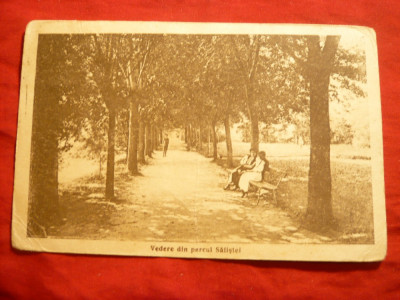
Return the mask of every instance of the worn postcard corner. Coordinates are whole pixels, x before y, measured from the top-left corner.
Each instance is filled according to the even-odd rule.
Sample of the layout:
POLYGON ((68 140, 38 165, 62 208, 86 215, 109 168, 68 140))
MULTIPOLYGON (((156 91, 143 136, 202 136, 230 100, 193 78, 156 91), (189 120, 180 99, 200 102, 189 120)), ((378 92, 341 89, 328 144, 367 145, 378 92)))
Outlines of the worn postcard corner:
POLYGON ((313 261, 377 261, 385 259, 387 242, 383 167, 382 124, 376 39, 374 29, 351 26, 199 23, 142 22, 33 21, 27 27, 23 53, 16 152, 12 232, 12 247, 23 250, 49 252, 194 258, 313 261))

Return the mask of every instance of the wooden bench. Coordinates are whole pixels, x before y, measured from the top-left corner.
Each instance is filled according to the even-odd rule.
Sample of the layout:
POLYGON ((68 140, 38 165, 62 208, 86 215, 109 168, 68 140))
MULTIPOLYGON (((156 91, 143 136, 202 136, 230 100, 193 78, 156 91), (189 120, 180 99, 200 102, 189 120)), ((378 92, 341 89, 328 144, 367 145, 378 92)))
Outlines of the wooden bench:
POLYGON ((276 191, 277 191, 279 186, 282 181, 287 175, 287 173, 274 168, 270 168, 270 170, 266 172, 265 173, 263 177, 265 178, 261 181, 255 181, 253 180, 249 182, 251 186, 255 187, 257 190, 256 192, 258 197, 257 201, 257 205, 258 205, 261 197, 261 194, 262 190, 266 190, 272 192, 273 199, 276 204, 277 202, 276 195, 276 191))

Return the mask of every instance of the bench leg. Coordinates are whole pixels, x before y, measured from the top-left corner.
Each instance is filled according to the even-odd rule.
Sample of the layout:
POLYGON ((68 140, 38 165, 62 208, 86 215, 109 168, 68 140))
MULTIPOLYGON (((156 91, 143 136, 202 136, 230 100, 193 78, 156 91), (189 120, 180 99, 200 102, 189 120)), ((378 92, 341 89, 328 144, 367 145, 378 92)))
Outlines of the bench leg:
POLYGON ((258 195, 257 204, 255 205, 258 205, 260 200, 261 190, 261 188, 258 188, 258 195))

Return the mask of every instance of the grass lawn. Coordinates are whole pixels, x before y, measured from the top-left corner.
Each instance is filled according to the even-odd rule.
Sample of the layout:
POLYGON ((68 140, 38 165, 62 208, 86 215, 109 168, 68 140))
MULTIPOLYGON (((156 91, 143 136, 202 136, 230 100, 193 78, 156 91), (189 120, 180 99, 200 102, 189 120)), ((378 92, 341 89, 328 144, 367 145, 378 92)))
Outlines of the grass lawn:
MULTIPOLYGON (((290 143, 286 144, 282 143, 260 143, 259 148, 267 153, 267 157, 291 157, 295 156, 298 157, 302 156, 307 157, 309 156, 309 145, 305 145, 301 146, 296 144, 290 143)), ((331 144, 331 155, 333 158, 364 159, 370 159, 370 148, 360 148, 345 144, 331 144)), ((250 148, 250 143, 238 142, 233 142, 233 157, 241 157, 248 153, 250 148)), ((218 145, 218 153, 225 158, 226 154, 226 143, 221 141, 218 145)), ((207 148, 205 144, 205 148, 207 148)))

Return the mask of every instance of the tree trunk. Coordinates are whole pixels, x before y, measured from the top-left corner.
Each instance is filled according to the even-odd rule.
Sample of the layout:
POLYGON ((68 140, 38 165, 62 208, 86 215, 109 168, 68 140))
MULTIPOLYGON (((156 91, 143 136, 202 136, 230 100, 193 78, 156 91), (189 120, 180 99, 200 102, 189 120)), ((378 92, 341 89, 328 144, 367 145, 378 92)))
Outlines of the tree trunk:
POLYGON ((61 219, 60 217, 58 197, 58 133, 59 129, 58 116, 58 107, 59 92, 52 82, 49 84, 48 78, 52 78, 56 76, 54 72, 55 67, 48 62, 49 58, 54 60, 53 53, 48 51, 51 49, 52 37, 43 36, 39 36, 39 41, 35 87, 33 109, 32 137, 31 142, 31 154, 29 184, 28 216, 27 237, 46 237, 48 228, 53 225, 59 223, 61 219))
POLYGON ((208 157, 212 156, 211 155, 211 133, 212 129, 211 131, 211 125, 208 131, 208 157))
POLYGON ((129 158, 129 151, 131 136, 130 121, 131 123, 130 117, 130 115, 127 119, 127 121, 126 128, 128 129, 128 133, 126 143, 126 160, 125 162, 128 166, 129 158))
POLYGON ((193 129, 192 125, 189 125, 189 142, 191 149, 193 146, 193 139, 194 141, 193 129))
POLYGON ((193 127, 194 139, 194 146, 196 149, 197 151, 198 147, 198 134, 196 126, 193 127))
POLYGON ((154 126, 155 125, 151 124, 150 129, 150 139, 151 153, 153 154, 155 149, 154 138, 154 126))
POLYGON ((187 125, 185 125, 184 139, 185 143, 188 143, 188 136, 187 125))
POLYGON ((108 145, 107 160, 106 183, 105 195, 106 199, 110 199, 114 198, 114 177, 115 155, 115 124, 116 115, 115 108, 109 108, 108 133, 108 145))
POLYGON ((140 120, 139 125, 139 135, 138 154, 138 160, 139 162, 144 164, 145 162, 145 124, 144 122, 140 120))
POLYGON ((252 149, 257 152, 259 151, 259 122, 258 113, 255 107, 254 106, 254 96, 252 84, 253 83, 249 82, 247 83, 246 92, 246 102, 247 110, 250 122, 250 133, 251 149, 252 149))
POLYGON ((188 145, 190 149, 191 143, 191 128, 189 124, 188 127, 188 145))
POLYGON ((151 142, 152 148, 152 152, 153 154, 155 150, 156 152, 156 136, 155 129, 156 131, 155 125, 152 125, 151 128, 151 142))
POLYGON ((158 127, 155 127, 154 132, 154 145, 155 143, 154 149, 157 150, 158 150, 159 143, 158 134, 158 127))
POLYGON ((259 125, 258 114, 252 107, 251 109, 250 115, 251 131, 251 149, 254 149, 257 153, 259 150, 259 125))
POLYGON ((310 138, 311 142, 309 175, 308 188, 308 204, 306 216, 306 220, 310 225, 320 229, 328 227, 332 225, 334 220, 332 209, 330 156, 330 135, 329 112, 329 90, 330 76, 332 69, 335 55, 340 37, 328 36, 322 52, 320 46, 320 40, 318 36, 309 37, 308 44, 309 51, 308 62, 308 71, 310 83, 310 138))
POLYGON ((199 151, 201 149, 200 136, 200 131, 199 127, 197 128, 196 129, 196 146, 199 151))
POLYGON ((217 140, 216 129, 215 127, 216 125, 214 121, 211 126, 213 142, 213 160, 216 161, 218 157, 217 148, 217 140))
MULTIPOLYGON (((28 236, 46 236, 46 231, 50 226, 59 222, 58 183, 58 154, 57 123, 56 116, 53 105, 58 105, 53 103, 48 103, 48 108, 44 107, 44 103, 37 104, 37 102, 42 102, 42 99, 35 98, 34 116, 33 127, 31 157, 30 187, 29 200, 28 236)), ((50 102, 47 100, 43 100, 43 102, 50 102)))
POLYGON ((130 103, 130 118, 129 143, 128 168, 130 174, 133 175, 138 173, 138 154, 137 156, 138 150, 138 140, 139 130, 138 125, 139 127, 138 120, 138 106, 136 102, 132 100, 130 103))
POLYGON ((197 141, 196 127, 194 126, 192 126, 192 146, 196 148, 196 139, 197 141))
POLYGON ((158 150, 159 144, 159 131, 158 127, 155 127, 154 136, 155 146, 155 150, 158 150))
POLYGON ((199 151, 202 151, 202 127, 200 123, 199 128, 199 151))
POLYGON ((99 155, 99 178, 101 178, 102 174, 102 161, 101 152, 99 155))
POLYGON ((188 125, 187 128, 187 148, 190 149, 191 147, 191 134, 190 125, 188 125))
POLYGON ((148 123, 146 123, 145 130, 145 141, 146 155, 150 157, 151 159, 152 155, 151 136, 151 125, 148 123))
POLYGON ((224 120, 225 131, 226 137, 227 157, 227 167, 230 168, 233 166, 233 153, 231 136, 230 127, 230 119, 228 114, 227 116, 224 120))

